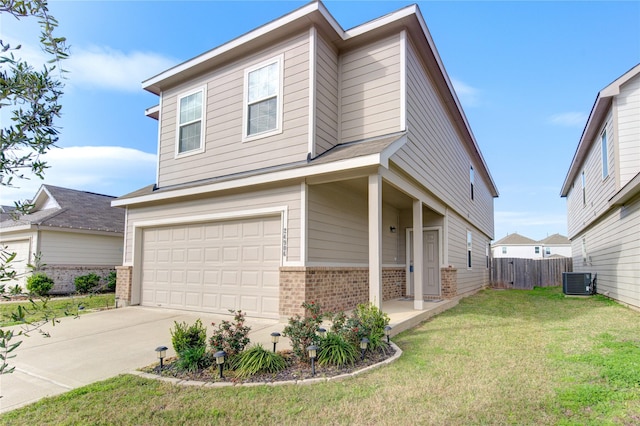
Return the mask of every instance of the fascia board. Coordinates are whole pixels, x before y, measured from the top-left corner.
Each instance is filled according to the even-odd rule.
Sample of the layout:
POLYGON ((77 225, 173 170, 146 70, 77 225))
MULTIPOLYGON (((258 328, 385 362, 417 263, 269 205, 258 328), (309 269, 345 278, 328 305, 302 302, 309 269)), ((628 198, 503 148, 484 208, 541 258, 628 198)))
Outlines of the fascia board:
POLYGON ((244 178, 236 179, 195 187, 179 189, 160 193, 145 195, 133 198, 112 201, 112 206, 117 207, 176 198, 245 187, 294 179, 298 179, 359 168, 380 165, 381 155, 378 153, 370 155, 318 165, 298 168, 290 170, 273 172, 244 178))

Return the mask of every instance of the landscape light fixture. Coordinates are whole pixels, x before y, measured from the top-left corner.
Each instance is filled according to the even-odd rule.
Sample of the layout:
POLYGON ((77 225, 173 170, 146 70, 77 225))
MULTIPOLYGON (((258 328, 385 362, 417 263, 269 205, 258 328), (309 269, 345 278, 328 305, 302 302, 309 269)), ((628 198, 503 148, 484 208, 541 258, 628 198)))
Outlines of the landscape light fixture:
POLYGON ((271 341, 273 344, 273 351, 275 354, 276 350, 276 346, 279 340, 279 337, 282 335, 278 332, 272 332, 271 335, 271 341))
POLYGON ((323 338, 326 336, 326 329, 321 327, 319 328, 318 329, 318 333, 322 339, 323 338))
POLYGON ((169 349, 165 346, 158 346, 155 350, 159 359, 160 366, 160 370, 164 369, 163 368, 163 360, 166 356, 166 351, 169 349))
POLYGON ((361 354, 361 360, 364 360, 364 356, 367 349, 368 343, 369 343, 369 339, 365 337, 364 336, 361 340, 360 344, 361 354))
POLYGON ((392 329, 393 328, 389 325, 386 325, 384 328, 384 330, 387 340, 388 345, 390 342, 390 333, 392 329))
POLYGON ((214 357, 219 369, 219 373, 220 379, 224 379, 223 372, 223 366, 225 361, 226 353, 225 351, 219 351, 214 354, 214 357))
POLYGON ((312 376, 315 376, 315 360, 317 356, 317 352, 319 348, 318 346, 311 344, 307 349, 309 357, 311 360, 312 372, 312 376))

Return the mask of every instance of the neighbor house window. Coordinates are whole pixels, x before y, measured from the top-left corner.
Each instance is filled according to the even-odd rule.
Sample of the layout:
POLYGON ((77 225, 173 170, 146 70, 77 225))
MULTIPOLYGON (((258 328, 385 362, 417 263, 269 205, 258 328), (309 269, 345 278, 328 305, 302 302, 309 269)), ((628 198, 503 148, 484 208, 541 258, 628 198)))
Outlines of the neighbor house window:
POLYGON ((279 132, 281 127, 282 103, 282 57, 278 57, 246 70, 245 75, 245 91, 244 134, 245 138, 251 138, 257 136, 264 136, 279 132))
POLYGON ((582 199, 583 205, 586 205, 586 181, 585 174, 584 170, 581 174, 582 192, 582 199))
POLYGON ((203 150, 203 144, 202 140, 203 132, 203 123, 204 109, 203 105, 205 89, 201 88, 196 91, 178 98, 178 107, 177 146, 177 155, 185 153, 198 152, 203 150))
POLYGON ((470 268, 472 267, 472 235, 471 231, 467 231, 467 267, 470 268))
POLYGON ((472 166, 470 168, 470 195, 472 201, 474 198, 474 170, 472 166))
POLYGON ((602 163, 602 178, 605 179, 608 175, 608 158, 607 137, 606 130, 602 133, 601 140, 602 163))
POLYGON ((546 247, 548 248, 545 248, 545 253, 546 255, 550 255, 551 253, 551 252, 550 248, 546 247))
POLYGON ((540 252, 540 247, 536 246, 535 249, 535 254, 539 254, 540 252))
POLYGON ((502 254, 507 254, 507 247, 505 246, 503 247, 502 248, 502 254))

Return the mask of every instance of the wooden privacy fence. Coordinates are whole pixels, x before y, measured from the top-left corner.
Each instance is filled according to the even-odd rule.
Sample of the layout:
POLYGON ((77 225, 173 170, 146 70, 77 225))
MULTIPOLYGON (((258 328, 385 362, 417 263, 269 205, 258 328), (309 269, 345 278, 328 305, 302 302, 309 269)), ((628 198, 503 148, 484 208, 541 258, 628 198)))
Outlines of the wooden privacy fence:
POLYGON ((572 258, 536 259, 510 258, 495 258, 492 260, 491 277, 492 287, 499 288, 530 289, 534 287, 562 286, 562 272, 572 272, 572 258))

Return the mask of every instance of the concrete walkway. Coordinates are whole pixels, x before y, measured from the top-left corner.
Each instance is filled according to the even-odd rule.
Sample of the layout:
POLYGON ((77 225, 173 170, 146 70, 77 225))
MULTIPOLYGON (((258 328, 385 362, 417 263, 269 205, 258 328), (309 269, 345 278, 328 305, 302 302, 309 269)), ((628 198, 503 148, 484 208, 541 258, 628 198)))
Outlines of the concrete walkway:
MULTIPOLYGON (((170 333, 175 321, 192 324, 199 318, 207 328, 209 337, 214 328, 211 323, 219 324, 223 320, 232 320, 231 315, 223 315, 135 306, 83 315, 79 318, 62 318, 61 323, 55 326, 48 324, 43 328, 52 335, 47 339, 36 332, 29 337, 19 337, 24 341, 16 351, 17 357, 10 359, 10 365, 16 367, 12 374, 0 375, 0 413, 26 405, 47 396, 52 396, 98 381, 107 379, 157 362, 155 347, 162 345, 169 347, 167 356, 174 356, 170 333)), ((414 311, 412 301, 397 301, 385 302, 383 309, 390 317, 390 324, 394 327, 392 336, 413 326, 457 304, 457 300, 425 303, 425 311, 414 311)), ((272 348, 270 333, 276 331, 281 332, 286 324, 275 320, 248 318, 246 324, 251 327, 250 339, 252 343, 262 343, 265 348, 272 348)), ((281 337, 278 349, 290 347, 288 339, 281 337)))

